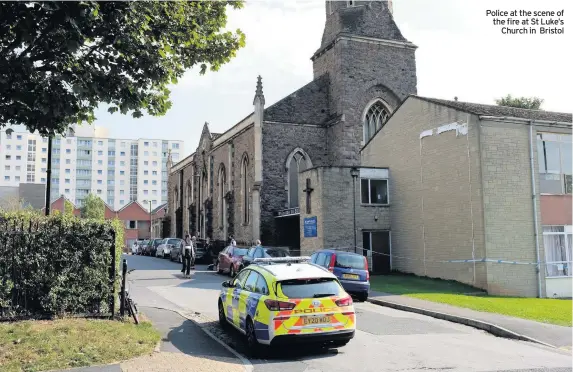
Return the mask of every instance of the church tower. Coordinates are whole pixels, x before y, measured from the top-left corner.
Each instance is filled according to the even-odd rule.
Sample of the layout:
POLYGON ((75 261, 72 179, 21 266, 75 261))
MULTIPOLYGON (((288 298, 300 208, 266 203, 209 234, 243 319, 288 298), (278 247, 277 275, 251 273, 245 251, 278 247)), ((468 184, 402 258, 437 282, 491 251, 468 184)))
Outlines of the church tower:
POLYGON ((326 21, 320 48, 312 55, 314 79, 328 73, 330 84, 329 104, 330 113, 338 119, 328 130, 327 137, 330 165, 358 165, 360 160, 360 148, 367 142, 408 95, 417 93, 417 86, 415 55, 416 46, 404 38, 393 18, 391 1, 326 1, 326 21))

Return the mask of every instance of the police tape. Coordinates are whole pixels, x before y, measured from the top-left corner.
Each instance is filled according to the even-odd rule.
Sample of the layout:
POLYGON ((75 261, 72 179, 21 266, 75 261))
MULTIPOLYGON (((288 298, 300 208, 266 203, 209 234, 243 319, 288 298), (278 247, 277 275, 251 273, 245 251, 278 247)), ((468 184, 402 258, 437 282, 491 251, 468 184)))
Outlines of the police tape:
MULTIPOLYGON (((415 258, 390 254, 367 250, 367 249, 360 247, 334 247, 330 248, 322 248, 325 250, 341 251, 362 254, 366 251, 374 255, 378 255, 390 257, 392 259, 399 259, 415 261, 421 261, 431 263, 488 263, 501 264, 524 265, 569 265, 573 266, 573 261, 546 261, 532 262, 516 261, 504 259, 478 258, 466 259, 440 260, 436 260, 420 258, 415 258)), ((290 252, 299 252, 302 250, 290 250, 290 252)))

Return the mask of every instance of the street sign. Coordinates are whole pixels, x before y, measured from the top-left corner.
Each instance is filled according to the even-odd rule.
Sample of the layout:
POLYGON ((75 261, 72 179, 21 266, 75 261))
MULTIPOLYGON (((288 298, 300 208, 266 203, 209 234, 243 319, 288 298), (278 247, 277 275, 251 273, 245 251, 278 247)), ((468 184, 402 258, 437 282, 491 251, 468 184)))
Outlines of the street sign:
POLYGON ((315 215, 314 217, 310 217, 304 218, 304 237, 317 237, 317 218, 315 215))

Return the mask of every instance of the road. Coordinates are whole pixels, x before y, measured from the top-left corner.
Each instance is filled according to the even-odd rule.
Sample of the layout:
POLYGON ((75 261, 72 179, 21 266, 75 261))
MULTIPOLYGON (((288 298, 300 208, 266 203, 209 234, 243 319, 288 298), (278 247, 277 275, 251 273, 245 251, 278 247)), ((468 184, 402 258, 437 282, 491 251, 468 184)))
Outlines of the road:
MULTIPOLYGON (((355 338, 343 349, 322 351, 293 349, 276 351, 263 360, 249 360, 254 372, 325 372, 360 371, 364 372, 397 371, 481 371, 485 372, 518 371, 552 372, 571 371, 571 356, 566 352, 531 343, 500 338, 476 329, 412 313, 400 311, 367 303, 356 303, 357 319, 357 332, 355 338)), ((230 278, 207 270, 206 266, 199 265, 190 279, 183 279, 180 274, 180 265, 163 259, 137 256, 127 256, 129 269, 136 269, 130 275, 130 291, 139 307, 154 307, 168 309, 183 313, 202 324, 208 330, 243 355, 246 355, 241 337, 236 331, 222 331, 217 324, 217 299, 221 282, 230 278)))

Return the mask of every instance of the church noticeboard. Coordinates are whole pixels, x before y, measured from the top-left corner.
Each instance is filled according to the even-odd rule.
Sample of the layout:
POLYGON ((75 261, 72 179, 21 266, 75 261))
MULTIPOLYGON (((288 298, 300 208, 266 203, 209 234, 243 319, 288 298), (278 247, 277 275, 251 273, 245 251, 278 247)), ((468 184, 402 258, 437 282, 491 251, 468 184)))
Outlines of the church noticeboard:
POLYGON ((316 216, 314 217, 310 217, 304 218, 304 236, 305 238, 310 237, 317 237, 317 218, 316 216))

